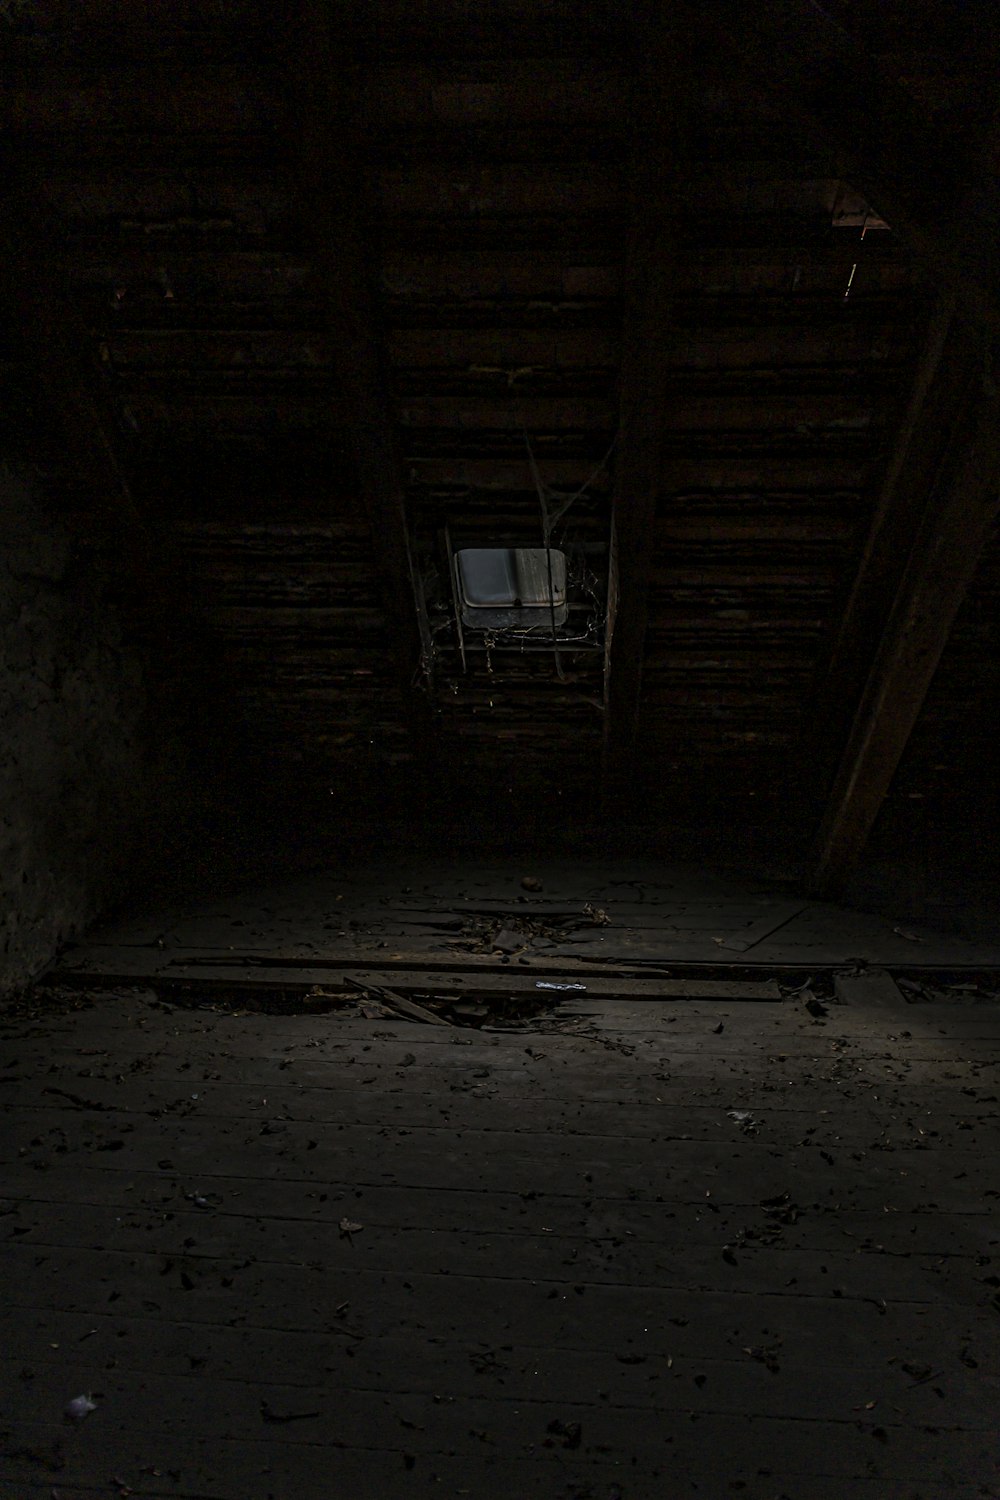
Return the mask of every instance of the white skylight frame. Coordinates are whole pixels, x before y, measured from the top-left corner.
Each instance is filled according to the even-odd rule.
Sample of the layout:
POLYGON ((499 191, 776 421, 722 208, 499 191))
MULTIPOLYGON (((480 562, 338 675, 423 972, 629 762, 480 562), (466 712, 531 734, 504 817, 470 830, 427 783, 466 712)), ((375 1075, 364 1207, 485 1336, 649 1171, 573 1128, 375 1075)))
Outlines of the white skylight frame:
POLYGON ((566 555, 559 549, 533 548, 464 548, 454 554, 456 588, 463 628, 489 632, 537 632, 563 626, 568 618, 566 555))

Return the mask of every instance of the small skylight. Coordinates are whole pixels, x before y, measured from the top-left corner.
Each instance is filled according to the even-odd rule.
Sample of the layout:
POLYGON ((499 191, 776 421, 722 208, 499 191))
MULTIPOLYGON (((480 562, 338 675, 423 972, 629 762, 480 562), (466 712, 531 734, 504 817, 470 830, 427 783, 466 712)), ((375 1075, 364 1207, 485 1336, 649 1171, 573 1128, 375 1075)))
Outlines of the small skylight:
POLYGON ((454 555, 463 626, 469 629, 491 631, 547 629, 564 624, 567 618, 565 554, 559 550, 540 548, 462 549, 454 555))

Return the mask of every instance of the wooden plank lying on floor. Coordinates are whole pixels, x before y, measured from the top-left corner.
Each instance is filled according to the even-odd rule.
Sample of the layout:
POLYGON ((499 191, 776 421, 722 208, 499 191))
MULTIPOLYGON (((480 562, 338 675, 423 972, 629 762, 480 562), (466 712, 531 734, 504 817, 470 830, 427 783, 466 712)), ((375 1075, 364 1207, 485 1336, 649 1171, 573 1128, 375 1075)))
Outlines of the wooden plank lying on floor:
MULTIPOLYGON (((485 993, 533 995, 542 1000, 560 994, 560 984, 573 985, 595 997, 641 996, 651 999, 704 999, 734 1001, 781 1001, 781 991, 773 979, 724 979, 694 975, 681 978, 628 976, 618 978, 612 973, 574 968, 569 979, 563 979, 564 966, 550 965, 543 971, 536 965, 450 970, 428 968, 421 970, 381 969, 375 964, 348 969, 341 965, 316 964, 308 960, 286 964, 280 960, 250 967, 252 975, 290 975, 323 972, 331 983, 339 973, 363 985, 366 980, 398 990, 440 993, 475 991, 485 993)), ((184 965, 184 977, 193 971, 201 982, 233 972, 230 963, 184 965)), ((174 977, 174 964, 162 972, 163 979, 174 977)))
POLYGON ((475 990, 481 993, 529 995, 545 1000, 561 993, 560 984, 574 985, 593 998, 632 997, 652 1000, 673 999, 693 999, 780 1002, 783 994, 774 979, 749 980, 719 979, 691 976, 680 979, 658 978, 619 978, 598 974, 568 981, 521 976, 517 971, 477 975, 412 973, 391 971, 380 979, 378 970, 357 970, 352 977, 362 984, 368 979, 399 989, 419 989, 437 994, 475 990))
POLYGON ((907 1008, 907 1002, 893 978, 884 970, 871 969, 855 974, 839 974, 835 976, 834 983, 836 995, 844 1004, 872 1009, 884 1010, 891 1013, 904 1013, 907 1008))
POLYGON ((83 983, 120 985, 142 979, 161 983, 244 984, 249 988, 289 988, 336 987, 345 983, 380 985, 406 993, 417 991, 441 994, 471 992, 554 996, 560 983, 577 983, 593 996, 646 996, 650 998, 700 998, 755 1001, 780 1001, 781 993, 774 979, 721 979, 693 975, 684 978, 620 977, 573 966, 533 963, 525 975, 526 965, 496 967, 494 959, 488 965, 414 969, 380 966, 370 960, 343 961, 247 954, 221 959, 211 955, 198 955, 186 960, 175 955, 112 949, 103 951, 91 950, 77 964, 62 962, 45 975, 45 984, 83 983))

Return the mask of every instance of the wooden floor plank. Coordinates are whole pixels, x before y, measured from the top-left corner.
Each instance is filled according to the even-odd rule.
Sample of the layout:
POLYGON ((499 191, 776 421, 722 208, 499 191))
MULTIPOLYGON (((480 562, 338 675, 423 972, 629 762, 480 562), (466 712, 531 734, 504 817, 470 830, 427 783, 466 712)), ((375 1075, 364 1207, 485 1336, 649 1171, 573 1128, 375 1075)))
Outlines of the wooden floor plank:
MULTIPOLYGON (((184 1437, 132 1433, 96 1424, 72 1452, 60 1451, 57 1479, 72 1482, 94 1472, 134 1474, 153 1468, 178 1480, 158 1493, 190 1492, 207 1500, 246 1500, 246 1496, 329 1500, 331 1492, 369 1500, 410 1496, 428 1488, 436 1494, 506 1500, 513 1494, 559 1500, 582 1490, 613 1495, 615 1485, 630 1500, 654 1500, 668 1483, 672 1494, 727 1494, 735 1482, 752 1486, 739 1492, 767 1500, 779 1470, 791 1492, 815 1500, 843 1500, 845 1482, 868 1500, 912 1499, 915 1482, 937 1486, 929 1493, 952 1496, 954 1483, 975 1496, 984 1474, 992 1479, 996 1462, 989 1442, 976 1432, 955 1437, 877 1423, 868 1412, 853 1423, 827 1422, 818 1427, 778 1420, 686 1416, 662 1425, 657 1446, 643 1463, 627 1444, 594 1454, 610 1420, 594 1422, 592 1443, 583 1434, 583 1421, 593 1409, 564 1403, 520 1414, 516 1443, 475 1419, 475 1404, 458 1398, 448 1408, 454 1424, 467 1434, 461 1455, 431 1448, 421 1418, 435 1413, 418 1401, 383 1409, 380 1450, 347 1445, 335 1420, 322 1421, 312 1442, 242 1436, 201 1444, 184 1437), (582 1437, 579 1453, 548 1433, 550 1411, 563 1428, 578 1418, 582 1437), (860 1469, 869 1485, 855 1489, 852 1475, 860 1469)), ((43 1451, 65 1437, 64 1428, 36 1423, 18 1428, 23 1447, 43 1451)))
MULTIPOLYGON (((523 1459, 477 1458, 471 1461, 436 1457, 432 1471, 419 1475, 434 1485, 436 1493, 462 1497, 474 1494, 484 1500, 508 1500, 512 1493, 537 1495, 562 1500, 586 1490, 586 1469, 580 1464, 567 1464, 548 1489, 538 1489, 538 1467, 523 1459)), ((397 1459, 360 1459, 337 1454, 322 1465, 325 1480, 316 1474, 294 1474, 294 1493, 306 1500, 327 1500, 331 1481, 343 1487, 343 1492, 362 1500, 413 1500, 414 1480, 412 1469, 402 1472, 397 1459)), ((168 1495, 177 1500, 242 1500, 246 1492, 225 1489, 180 1491, 173 1480, 165 1490, 163 1478, 140 1472, 131 1493, 152 1500, 168 1495)), ((923 1493, 909 1480, 865 1478, 851 1481, 852 1500, 911 1500, 923 1493)), ((613 1482, 605 1492, 627 1494, 630 1500, 659 1500, 663 1493, 663 1478, 636 1478, 632 1472, 627 1492, 613 1482)), ((843 1500, 844 1478, 809 1474, 809 1500, 843 1500)), ((106 1500, 108 1488, 63 1481, 58 1485, 59 1500, 106 1500)), ((730 1480, 747 1500, 773 1500, 773 1488, 766 1477, 730 1480)), ((948 1481, 947 1500, 982 1500, 988 1493, 980 1483, 960 1484, 948 1481)), ((703 1480, 670 1474, 671 1494, 701 1496, 705 1490, 703 1480)), ((22 1480, 16 1500, 29 1495, 51 1500, 51 1479, 22 1480)), ((264 1465, 261 1478, 274 1484, 275 1464, 264 1465)), ((282 1493, 271 1489, 269 1497, 282 1493)))
MULTIPOLYGON (((516 1052, 467 1053, 455 1057, 447 1092, 512 1097, 564 1097, 568 1091, 588 1100, 615 1099, 639 1085, 661 1081, 700 1092, 714 1085, 722 1098, 759 1089, 768 1094, 793 1092, 813 1084, 817 1109, 830 1103, 825 1094, 839 1088, 843 1097, 853 1088, 855 1096, 892 1094, 897 1085, 978 1090, 984 1099, 1000 1087, 1000 1066, 988 1053, 963 1062, 952 1055, 914 1054, 895 1059, 888 1050, 880 1057, 834 1053, 785 1051, 780 1042, 755 1058, 729 1048, 713 1059, 709 1050, 693 1052, 661 1046, 643 1049, 636 1068, 631 1073, 619 1059, 639 1054, 639 1049, 616 1043, 609 1061, 606 1048, 595 1040, 566 1056, 540 1050, 535 1056, 518 1056, 516 1052), (593 1068, 598 1058, 605 1067, 593 1068)), ((195 1081, 215 1081, 223 1068, 229 1077, 257 1083, 265 1092, 270 1081, 328 1085, 335 1062, 357 1070, 357 1086, 392 1091, 419 1091, 433 1087, 447 1052, 395 1042, 378 1061, 369 1053, 353 1058, 319 1052, 262 1058, 215 1048, 188 1072, 195 1081)), ((147 1051, 89 1063, 74 1076, 86 1078, 88 1067, 117 1076, 153 1071, 153 1058, 147 1051)), ((7 1062, 19 1066, 16 1053, 7 1062)), ((370 1044, 377 1057, 380 1043, 370 1044)))
MULTIPOLYGON (((430 1267, 435 1274, 558 1282, 568 1269, 588 1289, 608 1285, 671 1289, 736 1290, 742 1295, 793 1285, 797 1295, 857 1297, 920 1302, 946 1291, 957 1304, 978 1306, 989 1298, 974 1256, 911 1251, 895 1257, 851 1244, 826 1250, 810 1265, 806 1245, 767 1244, 738 1232, 730 1241, 715 1228, 715 1236, 668 1234, 659 1246, 627 1236, 624 1240, 523 1232, 513 1237, 366 1222, 356 1236, 343 1234, 337 1223, 252 1221, 245 1218, 174 1214, 166 1225, 140 1213, 105 1209, 39 1205, 21 1219, 26 1231, 17 1246, 41 1254, 73 1248, 81 1235, 110 1256, 151 1255, 158 1259, 149 1269, 149 1281, 178 1269, 192 1279, 215 1273, 220 1262, 223 1274, 245 1254, 282 1277, 292 1268, 321 1265, 330 1278, 356 1267, 403 1276, 430 1267)), ((780 1226, 763 1219, 761 1232, 780 1230, 780 1226)))
POLYGON ((576 1067, 600 1051, 638 1059, 629 1073, 648 1077, 651 1059, 669 1058, 693 1072, 700 1058, 739 1059, 766 1078, 768 1062, 779 1058, 826 1066, 844 1060, 874 1067, 889 1060, 901 1066, 921 1062, 989 1067, 997 1057, 998 1039, 992 1026, 925 1029, 906 1017, 889 1027, 851 1030, 837 1024, 836 1011, 827 1025, 745 1030, 736 1018, 708 1017, 696 1028, 643 1025, 642 1016, 624 1017, 609 1024, 597 1011, 565 1015, 565 1027, 514 1028, 501 1032, 470 1027, 444 1031, 418 1023, 407 1033, 393 1020, 346 1026, 335 1018, 310 1033, 303 1025, 270 1038, 257 1032, 254 1016, 245 1033, 208 1027, 158 1035, 148 1025, 136 1024, 116 1034, 95 1026, 82 1052, 75 1044, 80 1031, 76 1026, 54 1027, 48 1048, 41 1032, 23 1032, 0 1051, 0 1076, 44 1055, 63 1068, 87 1067, 86 1057, 114 1057, 124 1069, 139 1059, 155 1056, 165 1068, 197 1046, 203 1066, 213 1057, 258 1063, 264 1076, 269 1065, 296 1065, 320 1058, 348 1068, 364 1062, 378 1049, 378 1066, 385 1068, 417 1049, 415 1060, 431 1066, 443 1051, 457 1067, 489 1067, 509 1071, 545 1064, 560 1069, 576 1067))
POLYGON ((367 1224, 482 1234, 553 1234, 593 1241, 626 1239, 667 1243, 681 1231, 692 1245, 732 1243, 746 1237, 806 1248, 852 1250, 859 1247, 880 1254, 978 1255, 988 1251, 995 1212, 991 1196, 969 1212, 944 1214, 931 1203, 906 1211, 886 1206, 856 1210, 833 1199, 794 1204, 792 1213, 745 1194, 720 1203, 700 1192, 652 1198, 497 1192, 453 1188, 439 1195, 413 1185, 314 1183, 291 1178, 263 1182, 255 1177, 214 1177, 210 1193, 162 1171, 122 1173, 80 1164, 72 1173, 56 1176, 20 1164, 4 1172, 3 1238, 16 1242, 33 1219, 34 1205, 104 1206, 123 1216, 141 1211, 162 1219, 197 1211, 198 1220, 293 1222, 309 1226, 338 1225, 341 1217, 361 1216, 367 1224))
MULTIPOLYGON (((546 1448, 544 1438, 553 1422, 578 1423, 585 1433, 588 1464, 611 1477, 622 1462, 637 1459, 647 1470, 662 1462, 695 1457, 706 1431, 726 1443, 739 1431, 742 1447, 764 1454, 766 1438, 792 1444, 803 1457, 825 1438, 840 1450, 825 1466, 847 1475, 870 1454, 871 1439, 851 1407, 865 1408, 864 1386, 825 1406, 814 1394, 810 1425, 766 1411, 770 1390, 750 1363, 734 1361, 672 1371, 660 1383, 659 1402, 628 1403, 617 1390, 575 1401, 540 1378, 509 1390, 495 1382, 471 1382, 469 1362, 450 1364, 442 1373, 453 1390, 464 1377, 468 1388, 443 1404, 434 1388, 388 1389, 379 1370, 373 1388, 351 1382, 331 1404, 319 1369, 310 1384, 222 1378, 204 1371, 169 1376, 147 1371, 140 1385, 126 1367, 102 1371, 97 1411, 80 1435, 81 1443, 101 1427, 125 1446, 160 1435, 184 1439, 195 1421, 206 1439, 221 1448, 243 1442, 252 1452, 282 1426, 283 1446, 446 1455, 457 1423, 467 1432, 502 1433, 505 1448, 518 1456, 532 1452, 542 1469, 560 1462, 556 1443, 546 1448)), ((6 1420, 24 1428, 36 1423, 60 1431, 48 1413, 62 1413, 65 1389, 86 1390, 94 1375, 93 1362, 80 1352, 58 1364, 36 1363, 31 1380, 20 1379, 14 1362, 0 1359, 0 1374, 8 1391, 6 1420)), ((939 1402, 941 1414, 930 1433, 918 1410, 880 1413, 893 1446, 891 1473, 920 1480, 954 1446, 941 1431, 947 1407, 939 1402)), ((963 1427, 965 1479, 981 1476, 995 1457, 993 1414, 987 1402, 993 1383, 969 1394, 963 1427)), ((906 1385, 897 1376, 891 1381, 902 1397, 906 1385)), ((823 1392, 825 1382, 814 1374, 814 1391, 823 1392)))
MULTIPOLYGON (((550 1045, 561 1029, 549 1022, 591 1022, 605 1033, 624 1031, 644 1033, 652 1046, 658 1038, 676 1047, 706 1044, 708 1036, 720 1038, 709 1045, 723 1049, 736 1037, 751 1045, 780 1039, 786 1047, 821 1050, 841 1041, 868 1047, 887 1041, 902 1049, 925 1042, 963 1048, 977 1039, 1000 1040, 1000 1005, 917 1004, 886 1008, 828 1003, 819 1019, 808 1011, 800 995, 791 995, 784 1004, 689 1001, 673 1003, 652 999, 595 999, 585 993, 554 994, 555 1007, 520 1029, 430 1028, 395 1017, 366 1020, 351 1003, 328 1014, 310 1015, 307 1004, 299 1015, 254 1016, 206 998, 204 1005, 162 1004, 140 989, 130 995, 81 1001, 77 1009, 29 1020, 9 1031, 7 1040, 29 1041, 33 1033, 41 1040, 71 1046, 73 1035, 85 1024, 89 1048, 110 1042, 118 1051, 133 1051, 147 1034, 171 1044, 197 1038, 200 1047, 215 1043, 246 1054, 254 1050, 269 1055, 296 1043, 364 1042, 394 1036, 419 1044, 459 1047, 525 1048, 533 1031, 546 1034, 534 1050, 550 1045)), ((587 1025, 563 1027, 571 1051, 573 1029, 586 1033, 587 1025)))
MULTIPOLYGON (((328 1141, 289 1127, 268 1134, 220 1131, 210 1140, 196 1122, 173 1121, 170 1128, 171 1158, 163 1156, 163 1139, 144 1139, 121 1130, 94 1137, 83 1159, 105 1158, 108 1171, 124 1173, 157 1168, 190 1182, 192 1191, 209 1192, 216 1177, 257 1176, 264 1180, 288 1176, 312 1184, 392 1185, 409 1182, 432 1192, 479 1187, 482 1192, 509 1189, 522 1193, 588 1193, 655 1196, 688 1198, 699 1189, 719 1203, 759 1201, 788 1192, 794 1201, 827 1201, 855 1209, 913 1210, 930 1201, 942 1211, 975 1212, 991 1200, 996 1190, 990 1162, 977 1155, 955 1161, 956 1173, 942 1181, 929 1181, 914 1169, 915 1153, 890 1153, 802 1147, 798 1152, 782 1152, 760 1142, 727 1145, 654 1139, 641 1151, 631 1143, 585 1142, 581 1149, 543 1155, 530 1138, 486 1160, 464 1146, 460 1130, 450 1138, 410 1142, 406 1132, 388 1132, 359 1157, 355 1141, 328 1141)), ((65 1148, 61 1125, 37 1132, 27 1158, 51 1168, 65 1148)))
MULTIPOLYGON (((791 1287, 779 1292, 634 1287, 578 1281, 558 1282, 413 1272, 402 1278, 379 1271, 287 1269, 279 1278, 245 1256, 228 1266, 175 1265, 164 1273, 162 1257, 83 1255, 78 1262, 88 1278, 72 1277, 73 1255, 68 1251, 14 1253, 18 1284, 9 1304, 26 1323, 37 1318, 39 1307, 79 1316, 93 1328, 103 1315, 144 1321, 149 1339, 158 1339, 157 1327, 182 1322, 193 1329, 227 1327, 328 1335, 332 1348, 366 1339, 375 1348, 385 1339, 443 1340, 488 1349, 562 1348, 610 1354, 606 1379, 613 1382, 616 1365, 639 1356, 730 1360, 738 1353, 761 1348, 780 1350, 789 1361, 854 1368, 862 1389, 880 1375, 886 1380, 898 1361, 925 1362, 946 1373, 971 1368, 986 1377, 1000 1374, 995 1335, 976 1306, 949 1302, 945 1285, 932 1300, 885 1300, 865 1295, 805 1294, 791 1287)), ((385 1364, 387 1389, 410 1386, 409 1374, 385 1364)), ((93 1366, 90 1379, 96 1383, 101 1368, 93 1366)), ((191 1333, 194 1354, 201 1336, 191 1333)))
MULTIPOLYGON (((408 1372, 402 1390, 432 1394, 467 1382, 512 1399, 537 1399, 541 1393, 573 1402, 592 1402, 608 1376, 607 1351, 528 1345, 492 1349, 479 1340, 454 1341, 402 1335, 376 1342, 327 1331, 312 1333, 161 1322, 110 1314, 17 1311, 16 1319, 0 1313, 9 1367, 62 1369, 67 1360, 87 1360, 81 1378, 109 1365, 124 1372, 185 1376, 203 1371, 212 1378, 308 1390, 331 1363, 360 1390, 383 1389, 387 1369, 408 1372)), ((720 1389, 738 1410, 791 1419, 824 1418, 851 1413, 857 1403, 857 1372, 852 1364, 837 1365, 834 1357, 821 1365, 797 1359, 796 1351, 775 1345, 768 1369, 758 1350, 735 1348, 723 1359, 690 1350, 615 1359, 614 1404, 661 1410, 667 1390, 683 1394, 686 1408, 718 1409, 720 1389), (694 1375, 705 1372, 707 1381, 696 1385, 694 1375), (782 1379, 763 1380, 763 1372, 782 1379)), ((895 1359, 876 1375, 901 1420, 946 1422, 962 1403, 991 1422, 999 1380, 953 1360, 933 1384, 907 1371, 895 1359)))
MULTIPOLYGON (((40 1085, 26 1073, 12 1078, 2 1093, 8 1110, 50 1110, 62 1100, 84 1115, 121 1117, 137 1113, 158 1118, 174 1113, 198 1117, 210 1131, 215 1120, 286 1121, 331 1126, 449 1129, 458 1122, 471 1144, 477 1134, 567 1135, 599 1138, 611 1136, 641 1142, 660 1137, 683 1137, 703 1141, 732 1139, 735 1127, 770 1130, 770 1116, 776 1115, 786 1142, 817 1134, 824 1141, 869 1145, 878 1140, 897 1149, 927 1150, 934 1129, 936 1141, 966 1152, 977 1149, 975 1130, 992 1130, 998 1111, 962 1095, 960 1121, 924 1103, 918 1110, 909 1100, 894 1108, 880 1100, 841 1118, 840 1110, 793 1099, 787 1102, 746 1086, 726 1099, 674 1098, 636 1090, 639 1097, 626 1101, 534 1099, 529 1115, 521 1098, 453 1096, 446 1100, 392 1089, 392 1074, 384 1089, 329 1083, 325 1087, 269 1081, 266 1094, 249 1084, 213 1081, 192 1091, 190 1077, 140 1079, 131 1074, 121 1080, 75 1075, 69 1070, 59 1074, 62 1086, 40 1085), (733 1118, 736 1107, 751 1107, 752 1125, 733 1118)), ((32 1131, 31 1120, 22 1120, 21 1129, 32 1131)))

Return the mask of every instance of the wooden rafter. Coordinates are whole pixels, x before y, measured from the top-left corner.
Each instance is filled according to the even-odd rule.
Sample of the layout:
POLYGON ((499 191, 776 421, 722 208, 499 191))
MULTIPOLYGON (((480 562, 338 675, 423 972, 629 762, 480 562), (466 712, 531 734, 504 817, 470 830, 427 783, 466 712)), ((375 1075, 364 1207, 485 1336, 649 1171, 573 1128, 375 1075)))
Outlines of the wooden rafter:
POLYGON ((610 533, 604 674, 604 795, 615 797, 630 783, 639 718, 653 532, 662 479, 666 400, 670 367, 669 330, 673 293, 672 221, 675 210, 670 191, 677 169, 680 89, 668 85, 679 73, 669 28, 663 25, 637 28, 628 240, 624 281, 624 320, 618 394, 619 410, 610 533))
POLYGON ((955 298, 950 295, 940 300, 931 318, 905 410, 885 472, 866 541, 832 648, 809 710, 809 762, 814 782, 828 784, 834 773, 873 660, 873 652, 884 631, 907 564, 909 550, 933 498, 935 477, 982 367, 982 342, 970 320, 956 316, 955 298))
POLYGON ((892 606, 857 708, 813 852, 811 884, 820 893, 834 893, 862 851, 914 727, 952 627, 1000 509, 1000 394, 993 382, 987 336, 966 328, 958 334, 970 369, 965 382, 959 409, 926 491, 926 502, 892 606))
POLYGON ((367 233, 368 197, 361 125, 357 103, 357 7, 336 5, 335 0, 306 0, 293 73, 291 103, 297 125, 300 198, 315 236, 315 246, 347 430, 362 505, 368 523, 399 688, 407 698, 421 667, 429 669, 429 637, 412 568, 403 484, 394 425, 389 408, 383 341, 379 324, 375 261, 367 233))
MULTIPOLYGON (((1000 273, 995 252, 1000 212, 995 191, 968 193, 970 183, 996 181, 996 132, 989 125, 979 143, 949 140, 898 78, 813 0, 718 0, 704 11, 704 25, 711 26, 749 82, 755 82, 837 156, 839 170, 968 309, 994 327, 1000 325, 1000 273)), ((984 89, 996 88, 987 61, 983 61, 984 89)))
MULTIPOLYGON (((814 726, 810 759, 820 783, 832 775, 833 787, 813 852, 812 885, 821 892, 835 892, 862 850, 905 748, 996 514, 1000 472, 997 398, 986 377, 989 330, 1000 328, 1000 269, 997 195, 976 185, 994 183, 999 135, 995 110, 976 141, 949 140, 898 78, 813 0, 764 0, 752 6, 728 0, 710 12, 735 61, 836 157, 839 171, 890 224, 944 289, 877 504, 871 530, 812 716, 814 726)), ((991 87, 989 62, 982 62, 984 85, 991 87)))

